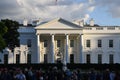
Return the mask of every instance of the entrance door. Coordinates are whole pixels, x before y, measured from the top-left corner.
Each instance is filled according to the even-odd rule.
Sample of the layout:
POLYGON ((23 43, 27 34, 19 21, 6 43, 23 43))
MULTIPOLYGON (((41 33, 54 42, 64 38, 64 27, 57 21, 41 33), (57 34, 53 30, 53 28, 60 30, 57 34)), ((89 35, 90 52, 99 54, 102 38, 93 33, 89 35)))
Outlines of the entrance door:
POLYGON ((56 62, 58 63, 62 63, 62 53, 58 52, 56 56, 56 62))

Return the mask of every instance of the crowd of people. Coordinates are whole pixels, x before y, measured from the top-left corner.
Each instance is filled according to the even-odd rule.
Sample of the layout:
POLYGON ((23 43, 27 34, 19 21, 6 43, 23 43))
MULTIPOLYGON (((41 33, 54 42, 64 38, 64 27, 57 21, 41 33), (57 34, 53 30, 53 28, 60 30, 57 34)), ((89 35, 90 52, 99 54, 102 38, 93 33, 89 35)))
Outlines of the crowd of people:
POLYGON ((103 70, 105 71, 100 71, 93 69, 92 69, 85 71, 78 69, 66 69, 68 68, 64 69, 59 69, 56 67, 49 67, 48 69, 44 70, 40 68, 41 69, 34 69, 31 67, 29 68, 23 68, 25 69, 18 68, 14 68, 10 69, 6 68, 0 68, 0 80, 120 80, 120 74, 119 70, 115 71, 110 71, 109 69, 103 70))

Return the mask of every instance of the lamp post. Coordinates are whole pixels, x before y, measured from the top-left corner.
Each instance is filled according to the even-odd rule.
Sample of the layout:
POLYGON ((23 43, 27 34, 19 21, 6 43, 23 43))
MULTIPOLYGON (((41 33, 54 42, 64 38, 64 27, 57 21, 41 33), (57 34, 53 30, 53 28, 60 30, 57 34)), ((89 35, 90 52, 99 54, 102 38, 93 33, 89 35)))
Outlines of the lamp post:
POLYGON ((16 46, 17 45, 13 45, 12 43, 9 45, 8 46, 11 50, 11 51, 13 54, 13 65, 14 63, 14 51, 16 50, 14 50, 16 46))
POLYGON ((13 65, 14 63, 14 50, 13 52, 13 65))
POLYGON ((63 66, 62 67, 63 71, 66 71, 67 69, 67 64, 66 63, 64 54, 61 53, 61 56, 63 61, 62 62, 63 66))

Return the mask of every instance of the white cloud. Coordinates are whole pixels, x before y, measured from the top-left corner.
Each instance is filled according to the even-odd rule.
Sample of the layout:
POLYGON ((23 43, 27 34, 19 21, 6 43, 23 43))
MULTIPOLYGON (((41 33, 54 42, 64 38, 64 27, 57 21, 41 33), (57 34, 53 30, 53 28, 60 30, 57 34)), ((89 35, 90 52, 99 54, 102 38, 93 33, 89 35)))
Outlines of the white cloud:
POLYGON ((90 17, 89 14, 85 14, 83 20, 84 18, 85 23, 89 18, 90 17))
POLYGON ((119 5, 120 1, 120 0, 96 0, 94 5, 96 6, 100 6, 98 7, 101 8, 106 9, 106 12, 110 14, 113 18, 120 18, 120 3, 119 5))
POLYGON ((92 4, 96 1, 93 0, 88 0, 90 4, 92 4))
MULTIPOLYGON (((2 12, 2 14, 0 14, 0 18, 10 18, 21 19, 25 18, 29 19, 36 18, 51 18, 49 19, 53 18, 60 17, 70 20, 72 20, 82 18, 84 18, 84 16, 86 20, 85 14, 90 15, 88 14, 95 10, 95 6, 94 6, 90 4, 94 2, 94 0, 89 0, 88 2, 80 1, 82 2, 77 2, 73 0, 57 0, 57 4, 56 5, 56 0, 11 0, 12 2, 13 3, 8 3, 8 1, 6 0, 0 2, 3 2, 5 6, 2 7, 2 11, 1 9, 0 12, 2 12), (14 9, 13 7, 5 7, 7 6, 6 3, 10 5, 14 5, 14 9), (3 9, 6 8, 8 9, 3 9), (11 11, 11 16, 10 14, 11 11)), ((0 4, 1 6, 2 4, 2 3, 0 4)), ((88 18, 88 16, 86 17, 88 18)))
POLYGON ((89 13, 90 12, 93 12, 95 8, 95 6, 92 6, 88 8, 89 13))

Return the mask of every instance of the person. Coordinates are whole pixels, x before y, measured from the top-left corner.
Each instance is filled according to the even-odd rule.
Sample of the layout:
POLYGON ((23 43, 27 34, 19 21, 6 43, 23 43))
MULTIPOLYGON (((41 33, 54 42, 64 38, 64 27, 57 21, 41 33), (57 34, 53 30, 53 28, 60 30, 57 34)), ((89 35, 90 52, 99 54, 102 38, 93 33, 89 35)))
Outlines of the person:
POLYGON ((102 72, 98 71, 96 75, 96 80, 102 80, 102 72))
POLYGON ((120 72, 118 71, 116 71, 115 74, 115 80, 120 80, 120 72))
POLYGON ((110 80, 110 73, 109 69, 105 69, 107 70, 103 73, 103 80, 110 80))
POLYGON ((26 78, 24 74, 23 74, 21 69, 19 69, 17 70, 18 74, 15 75, 15 79, 20 80, 26 80, 26 78))
POLYGON ((89 74, 90 80, 96 80, 96 74, 94 70, 95 69, 92 69, 90 75, 89 74))
POLYGON ((115 73, 116 72, 112 71, 110 73, 110 80, 115 80, 115 73))
POLYGON ((7 79, 12 80, 12 76, 11 75, 8 71, 7 68, 4 68, 3 74, 1 76, 1 80, 9 80, 7 79))
POLYGON ((30 69, 28 71, 28 80, 33 80, 33 76, 32 67, 30 67, 30 69))

